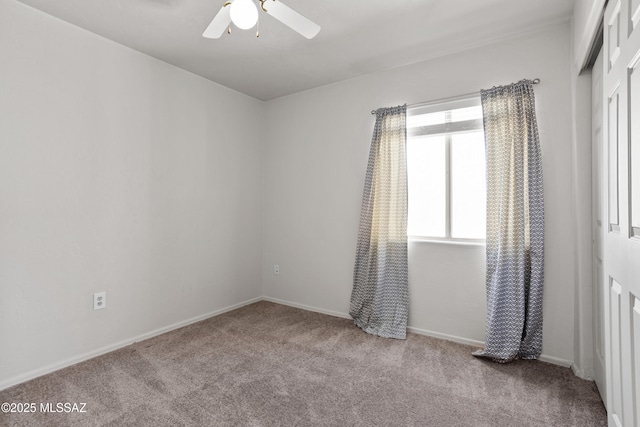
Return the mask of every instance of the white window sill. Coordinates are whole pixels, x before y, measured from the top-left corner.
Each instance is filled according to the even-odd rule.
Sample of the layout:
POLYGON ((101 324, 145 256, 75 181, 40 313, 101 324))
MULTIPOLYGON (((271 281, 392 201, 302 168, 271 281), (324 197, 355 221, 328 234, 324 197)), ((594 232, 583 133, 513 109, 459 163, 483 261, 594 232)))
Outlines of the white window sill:
POLYGON ((408 236, 408 241, 411 243, 430 243, 451 245, 466 246, 486 246, 486 240, 461 239, 447 239, 443 238, 441 239, 424 237, 420 236, 408 236))

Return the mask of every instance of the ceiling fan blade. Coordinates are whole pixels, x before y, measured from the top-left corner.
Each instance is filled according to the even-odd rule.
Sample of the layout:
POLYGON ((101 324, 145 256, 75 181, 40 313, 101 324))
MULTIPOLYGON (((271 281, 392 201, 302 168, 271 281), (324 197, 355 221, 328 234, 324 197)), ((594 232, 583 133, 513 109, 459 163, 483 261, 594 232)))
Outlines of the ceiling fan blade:
POLYGON ((305 37, 310 39, 316 36, 320 30, 321 27, 307 18, 277 0, 267 0, 262 5, 263 10, 267 13, 291 28, 305 37))
POLYGON ((215 39, 220 38, 225 31, 231 23, 230 10, 229 3, 225 3, 225 4, 216 15, 206 29, 202 35, 202 37, 215 39))

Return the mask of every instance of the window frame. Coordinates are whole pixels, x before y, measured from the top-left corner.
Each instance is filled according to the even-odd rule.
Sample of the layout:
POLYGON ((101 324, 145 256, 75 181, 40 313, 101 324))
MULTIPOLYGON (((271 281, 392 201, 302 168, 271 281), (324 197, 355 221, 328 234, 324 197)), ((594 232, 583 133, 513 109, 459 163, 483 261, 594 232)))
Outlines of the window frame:
POLYGON ((445 112, 445 123, 411 127, 407 127, 407 140, 420 137, 441 135, 445 137, 445 237, 414 235, 407 233, 407 237, 411 241, 440 243, 460 245, 477 245, 482 246, 486 245, 486 237, 481 239, 452 237, 452 155, 452 135, 483 130, 483 118, 453 122, 447 122, 450 118, 452 110, 477 106, 481 106, 481 99, 479 94, 475 94, 442 100, 438 100, 407 107, 407 120, 414 116, 440 112, 445 112))

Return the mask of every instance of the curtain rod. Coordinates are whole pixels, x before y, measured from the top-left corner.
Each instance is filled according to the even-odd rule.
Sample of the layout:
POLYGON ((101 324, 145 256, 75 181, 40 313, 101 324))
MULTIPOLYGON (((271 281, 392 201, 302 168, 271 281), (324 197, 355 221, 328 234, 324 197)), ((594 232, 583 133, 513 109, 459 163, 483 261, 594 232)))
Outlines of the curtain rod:
MULTIPOLYGON (((412 104, 407 105, 408 108, 412 108, 429 105, 439 103, 445 101, 454 101, 460 99, 466 98, 479 94, 477 92, 470 93, 459 95, 453 97, 449 97, 432 100, 427 102, 412 104)), ((536 78, 532 80, 532 84, 536 85, 541 82, 540 78, 536 78)), ((371 114, 374 115, 376 114, 376 110, 371 110, 371 114)))

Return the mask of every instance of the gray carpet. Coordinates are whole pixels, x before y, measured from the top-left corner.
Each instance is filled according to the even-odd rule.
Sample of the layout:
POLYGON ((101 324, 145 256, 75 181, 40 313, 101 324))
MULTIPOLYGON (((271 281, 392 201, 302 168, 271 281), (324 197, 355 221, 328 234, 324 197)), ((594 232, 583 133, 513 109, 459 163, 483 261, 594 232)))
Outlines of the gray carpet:
POLYGON ((124 348, 0 392, 0 402, 35 402, 39 407, 36 414, 0 414, 0 426, 211 426, 226 425, 261 426, 606 426, 606 413, 594 384, 575 377, 569 369, 537 361, 517 361, 503 366, 471 357, 472 347, 412 334, 405 340, 384 339, 363 333, 351 321, 266 302, 260 302, 124 348), (40 413, 39 404, 86 402, 86 413, 40 413))

